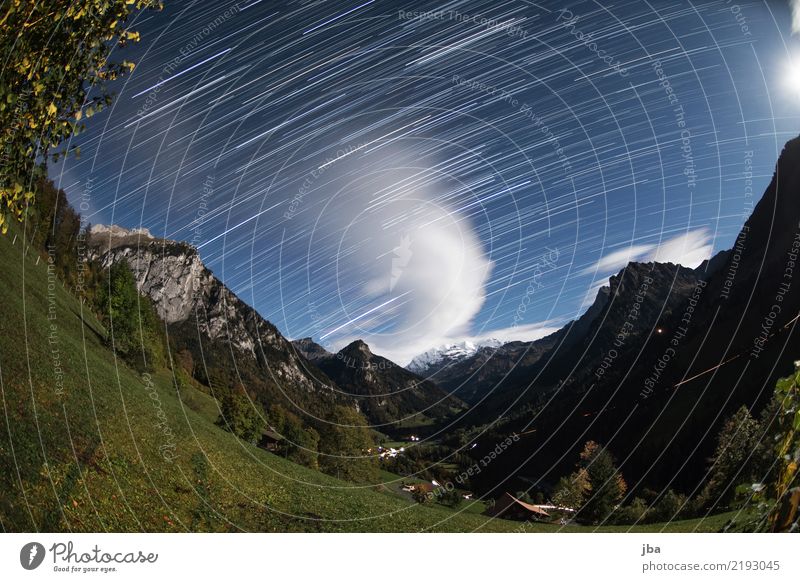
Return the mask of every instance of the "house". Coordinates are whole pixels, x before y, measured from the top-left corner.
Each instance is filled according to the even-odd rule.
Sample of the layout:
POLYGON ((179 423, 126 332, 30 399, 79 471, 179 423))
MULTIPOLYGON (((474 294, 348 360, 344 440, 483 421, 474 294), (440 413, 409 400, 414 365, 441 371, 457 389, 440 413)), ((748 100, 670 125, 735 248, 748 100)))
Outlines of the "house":
POLYGON ((527 503, 520 500, 508 493, 506 493, 484 512, 487 515, 493 517, 501 517, 505 519, 526 520, 534 519, 536 520, 549 518, 549 514, 540 506, 527 503))
POLYGON ((284 439, 282 436, 270 428, 263 430, 257 446, 266 450, 274 452, 278 450, 280 442, 284 439))

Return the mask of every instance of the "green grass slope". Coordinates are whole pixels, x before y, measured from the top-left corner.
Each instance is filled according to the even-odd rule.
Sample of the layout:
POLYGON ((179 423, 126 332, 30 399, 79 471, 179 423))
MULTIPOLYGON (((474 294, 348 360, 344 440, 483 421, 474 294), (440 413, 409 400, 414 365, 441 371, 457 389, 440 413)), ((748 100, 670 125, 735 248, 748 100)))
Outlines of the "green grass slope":
MULTIPOLYGON (((392 485, 356 486, 305 468, 244 443, 213 425, 217 405, 212 398, 194 389, 176 394, 168 371, 154 374, 150 382, 120 362, 102 343, 103 327, 54 277, 48 277, 47 264, 32 248, 24 253, 19 228, 12 228, 6 236, 0 236, 0 270, 3 282, 0 288, 0 339, 0 528, 10 531, 519 531, 519 522, 491 520, 468 510, 457 512, 438 507, 420 506, 396 494, 392 485)), ((640 531, 716 531, 732 516, 722 516, 633 529, 640 531)), ((595 531, 591 528, 535 524, 524 531, 595 531)), ((599 528, 603 531, 629 531, 627 527, 599 528)))

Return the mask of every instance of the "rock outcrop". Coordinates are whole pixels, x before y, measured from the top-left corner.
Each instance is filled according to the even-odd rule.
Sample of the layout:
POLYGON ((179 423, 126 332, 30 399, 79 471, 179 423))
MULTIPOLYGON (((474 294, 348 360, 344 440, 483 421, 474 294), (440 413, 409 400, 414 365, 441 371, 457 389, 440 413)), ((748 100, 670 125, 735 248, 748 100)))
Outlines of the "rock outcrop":
POLYGON ((152 300, 158 314, 169 326, 171 333, 191 347, 195 360, 200 361, 204 356, 203 350, 191 341, 191 336, 199 334, 207 344, 205 353, 216 347, 218 352, 224 353, 223 345, 232 347, 235 362, 246 356, 258 363, 279 389, 313 391, 322 388, 332 392, 331 382, 299 354, 273 325, 226 287, 203 263, 196 248, 184 242, 155 238, 145 229, 129 230, 116 226, 95 225, 89 235, 90 257, 105 267, 120 261, 126 261, 135 277, 138 289, 152 300))

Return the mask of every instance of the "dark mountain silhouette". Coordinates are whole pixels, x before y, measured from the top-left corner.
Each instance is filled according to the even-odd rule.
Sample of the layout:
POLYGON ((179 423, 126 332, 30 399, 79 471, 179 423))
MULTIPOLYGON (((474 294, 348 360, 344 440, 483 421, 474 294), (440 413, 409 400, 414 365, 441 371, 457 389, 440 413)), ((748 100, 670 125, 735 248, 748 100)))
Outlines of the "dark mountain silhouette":
POLYGON ((800 138, 786 144, 769 187, 742 230, 733 249, 719 254, 693 271, 674 265, 632 263, 610 281, 610 298, 602 313, 586 325, 586 333, 569 340, 571 332, 562 330, 563 342, 558 342, 531 365, 516 368, 503 388, 469 414, 487 421, 502 418, 498 431, 525 433, 524 437, 480 474, 478 489, 498 488, 512 490, 514 478, 545 485, 567 472, 583 442, 592 439, 606 444, 617 457, 625 477, 634 489, 671 487, 691 491, 702 478, 721 422, 743 404, 757 413, 770 398, 776 379, 789 373, 800 349, 794 328, 800 307, 800 273, 795 266, 800 243, 800 138))
MULTIPOLYGON (((340 390, 356 400, 359 409, 375 425, 391 425, 402 421, 405 426, 424 423, 429 420, 443 418, 463 409, 465 404, 431 382, 423 379, 387 359, 372 353, 367 344, 360 340, 356 340, 335 354, 331 354, 309 339, 294 341, 296 349, 307 355, 325 375, 333 380, 340 390)), ((387 430, 392 426, 381 428, 387 430)))

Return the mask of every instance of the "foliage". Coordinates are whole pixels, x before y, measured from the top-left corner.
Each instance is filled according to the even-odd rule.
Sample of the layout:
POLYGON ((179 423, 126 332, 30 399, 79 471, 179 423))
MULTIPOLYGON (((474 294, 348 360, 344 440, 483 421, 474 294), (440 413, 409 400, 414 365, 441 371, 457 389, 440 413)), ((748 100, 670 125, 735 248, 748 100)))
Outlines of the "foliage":
POLYGON ((254 444, 258 441, 266 425, 263 418, 263 414, 259 406, 250 399, 246 393, 233 389, 225 392, 220 399, 220 414, 217 424, 249 443, 254 444))
POLYGON ((26 228, 26 238, 34 247, 45 252, 49 262, 61 280, 71 284, 75 283, 76 272, 86 265, 81 265, 83 257, 78 257, 78 244, 81 237, 81 223, 80 216, 68 202, 65 192, 59 189, 48 179, 40 179, 32 186, 35 193, 35 202, 29 207, 26 228))
POLYGON ((648 515, 649 521, 667 522, 679 519, 686 513, 688 505, 688 499, 686 495, 681 494, 669 489, 660 497, 648 515))
POLYGON ((627 486, 621 474, 616 467, 611 453, 605 448, 593 441, 588 441, 585 445, 580 457, 579 467, 586 470, 591 491, 578 515, 581 520, 596 523, 605 520, 614 510, 617 504, 622 498, 627 490, 627 486))
MULTIPOLYGON (((107 83, 134 69, 134 64, 124 60, 118 63, 108 61, 112 50, 138 40, 140 36, 126 25, 130 15, 138 9, 160 6, 156 0, 96 0, 92 2, 73 2, 69 0, 51 0, 39 2, 17 0, 3 3, 0 9, 0 52, 4 61, 0 76, 0 131, 2 135, 2 160, 0 164, 0 227, 5 234, 11 216, 21 220, 27 204, 35 198, 33 186, 35 179, 43 176, 43 168, 37 162, 47 158, 51 148, 55 148, 83 129, 79 122, 110 104, 112 96, 107 83)), ((51 156, 56 160, 63 152, 51 156)))
POLYGON ((560 479, 555 488, 552 497, 552 502, 559 507, 564 507, 577 510, 582 507, 586 498, 591 491, 591 486, 588 473, 585 468, 581 467, 569 476, 565 476, 560 479))
POLYGON ((437 502, 442 505, 452 508, 457 508, 461 503, 463 499, 461 494, 458 490, 452 489, 448 490, 446 489, 437 496, 437 502))
POLYGON ((139 294, 133 274, 125 260, 113 264, 108 270, 106 279, 97 291, 97 304, 98 314, 110 331, 108 340, 117 354, 137 370, 151 370, 164 365, 164 339, 160 321, 150 299, 139 294))
POLYGON ((651 521, 652 512, 649 509, 648 503, 640 497, 635 497, 629 504, 618 508, 613 517, 613 522, 617 524, 628 524, 632 525, 636 524, 647 523, 651 521))
POLYGON ((519 491, 515 492, 514 497, 524 502, 532 504, 535 503, 528 492, 523 490, 519 491))
POLYGON ((417 487, 412 491, 412 499, 419 504, 426 504, 432 502, 432 496, 426 491, 423 488, 417 487))
POLYGON ((355 410, 344 406, 335 406, 330 422, 320 427, 320 451, 324 454, 320 460, 320 466, 323 471, 340 478, 356 482, 366 482, 375 481, 378 477, 378 466, 377 457, 367 452, 373 447, 373 437, 372 433, 365 423, 364 417, 355 410))
POLYGON ((758 451, 763 430, 759 422, 752 417, 748 409, 742 406, 736 413, 726 420, 719 432, 715 451, 711 459, 708 476, 704 486, 696 501, 697 507, 704 508, 713 506, 730 507, 734 499, 737 485, 745 483, 749 485, 757 478, 758 460, 758 451))
POLYGON ((279 452, 285 457, 299 464, 315 469, 319 469, 318 454, 320 435, 314 428, 305 426, 300 417, 288 411, 279 404, 272 404, 269 408, 267 414, 267 422, 270 428, 280 434, 283 438, 279 446, 279 452))
POLYGON ((756 487, 756 492, 753 496, 753 503, 757 506, 758 517, 755 529, 763 531, 782 532, 790 531, 797 532, 800 528, 800 444, 800 362, 795 362, 796 369, 793 375, 778 381, 775 392, 775 415, 774 419, 775 443, 771 451, 770 460, 774 461, 776 469, 764 486, 756 487))

